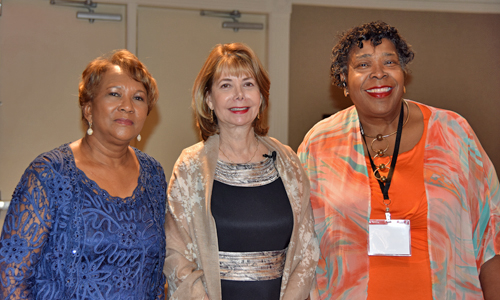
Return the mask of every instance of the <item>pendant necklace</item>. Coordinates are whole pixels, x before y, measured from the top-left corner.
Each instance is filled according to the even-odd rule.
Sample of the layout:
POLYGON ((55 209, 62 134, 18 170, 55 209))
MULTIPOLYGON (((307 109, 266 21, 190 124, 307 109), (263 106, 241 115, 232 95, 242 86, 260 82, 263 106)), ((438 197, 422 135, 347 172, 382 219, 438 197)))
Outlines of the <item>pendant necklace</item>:
MULTIPOLYGON (((384 141, 384 139, 393 135, 402 130, 403 127, 408 123, 410 116, 410 108, 407 102, 403 98, 403 102, 401 108, 400 123, 398 126, 398 130, 386 135, 379 134, 375 136, 370 136, 365 134, 362 126, 360 122, 360 130, 363 137, 363 141, 367 147, 365 137, 371 138, 373 139, 370 145, 371 150, 376 154, 373 157, 369 156, 372 166, 373 173, 376 179, 380 182, 386 182, 392 174, 391 165, 395 165, 395 161, 389 158, 389 162, 376 165, 372 161, 378 157, 382 159, 389 148, 389 143, 390 142, 386 141, 387 145, 386 145, 385 149, 381 149, 375 150, 374 145, 375 141, 384 141), (408 107, 407 108, 407 116, 404 122, 405 123, 401 122, 404 114, 404 106, 408 107), (381 175, 380 171, 385 172, 389 172, 388 176, 381 175)), ((398 150, 399 152, 399 138, 396 142, 398 150)), ((398 155, 394 152, 393 157, 398 155)))

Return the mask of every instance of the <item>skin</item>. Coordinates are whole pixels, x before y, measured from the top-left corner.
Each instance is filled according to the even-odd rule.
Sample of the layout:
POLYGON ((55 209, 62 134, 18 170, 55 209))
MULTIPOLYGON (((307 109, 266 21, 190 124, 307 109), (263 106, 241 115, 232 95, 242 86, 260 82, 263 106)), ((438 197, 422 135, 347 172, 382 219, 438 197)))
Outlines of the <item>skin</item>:
POLYGON ((214 81, 211 90, 206 99, 208 107, 213 110, 218 120, 220 135, 220 145, 219 158, 225 161, 237 163, 257 162, 262 160, 262 154, 267 153, 267 148, 263 145, 256 142, 254 130, 252 123, 258 115, 261 102, 261 96, 259 88, 254 78, 246 74, 241 74, 237 76, 228 74, 223 72, 220 78, 214 81))
POLYGON ((479 277, 485 300, 496 300, 500 299, 500 278, 499 274, 500 266, 500 255, 496 255, 491 259, 486 262, 481 266, 480 273, 479 277))
MULTIPOLYGON (((375 47, 370 42, 364 42, 362 49, 354 47, 349 54, 348 65, 348 75, 341 78, 347 81, 347 90, 358 112, 359 117, 366 134, 372 136, 391 133, 396 130, 401 106, 401 102, 404 92, 404 73, 401 67, 395 47, 389 40, 383 39, 381 44, 375 47)), ((485 300, 500 299, 500 277, 498 273, 500 269, 500 256, 498 254, 481 266, 479 277, 485 300)), ((424 128, 422 113, 415 104, 410 103, 410 120, 404 128, 401 142, 400 153, 411 150, 418 142, 422 136, 424 128)), ((389 145, 394 145, 395 135, 387 138, 389 145)), ((393 147, 389 148, 387 155, 393 155, 393 147)), ((374 155, 373 151, 365 147, 365 151, 369 151, 370 155, 374 155)), ((405 107, 405 119, 409 111, 405 107)), ((366 138, 369 145, 372 139, 366 138)))
POLYGON ((87 135, 82 139, 70 144, 75 158, 76 166, 85 173, 87 177, 93 180, 103 189, 107 191, 110 195, 123 198, 131 196, 137 185, 140 168, 139 163, 133 150, 129 145, 130 141, 139 134, 144 124, 148 111, 146 90, 143 84, 134 80, 118 66, 113 66, 104 74, 94 100, 83 107, 84 115, 87 121, 92 123, 93 135, 87 135))
MULTIPOLYGON (((356 108, 365 133, 370 136, 375 136, 379 134, 385 135, 396 131, 403 97, 405 76, 395 47, 390 40, 383 39, 381 44, 375 47, 369 42, 363 42, 363 48, 355 47, 350 51, 348 61, 348 74, 342 78, 347 81, 347 91, 356 108)), ((405 152, 413 148, 419 141, 423 133, 423 116, 415 104, 410 103, 410 118, 404 129, 399 152, 405 152)), ((390 145, 394 145, 396 134, 386 138, 390 145)), ((375 142, 374 148, 385 148, 385 141, 379 145, 375 142)), ((386 154, 391 156, 394 148, 390 147, 386 154)), ((370 156, 376 155, 369 147, 370 156)), ((405 120, 408 112, 405 106, 405 120)), ((372 139, 367 138, 368 145, 372 139)))

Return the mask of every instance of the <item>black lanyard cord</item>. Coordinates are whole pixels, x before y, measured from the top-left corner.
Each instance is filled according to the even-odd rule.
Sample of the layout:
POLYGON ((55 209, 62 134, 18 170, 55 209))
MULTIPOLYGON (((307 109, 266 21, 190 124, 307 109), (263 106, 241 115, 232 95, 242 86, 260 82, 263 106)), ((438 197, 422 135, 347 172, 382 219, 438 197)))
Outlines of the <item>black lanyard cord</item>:
MULTIPOLYGON (((399 118, 397 131, 395 144, 394 151, 391 162, 389 173, 385 182, 385 183, 379 180, 377 180, 380 186, 384 199, 385 200, 389 200, 388 192, 391 184, 393 175, 396 165, 399 150, 401 139, 403 127, 404 111, 404 106, 402 102, 401 106, 401 110, 399 118)), ((369 158, 373 172, 375 173, 377 169, 369 152, 361 122, 360 123, 361 131, 365 145, 369 155, 368 154, 369 158)))

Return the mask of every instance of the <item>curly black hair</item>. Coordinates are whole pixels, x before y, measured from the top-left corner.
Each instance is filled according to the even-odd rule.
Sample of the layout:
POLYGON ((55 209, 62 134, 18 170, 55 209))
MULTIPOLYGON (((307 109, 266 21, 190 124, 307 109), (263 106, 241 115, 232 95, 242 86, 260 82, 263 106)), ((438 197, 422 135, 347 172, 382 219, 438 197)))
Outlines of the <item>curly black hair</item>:
POLYGON ((384 38, 390 40, 394 45, 398 54, 401 66, 406 76, 407 72, 407 65, 414 59, 414 53, 411 48, 411 45, 407 43, 405 39, 399 34, 397 29, 381 21, 376 21, 363 24, 360 26, 354 27, 340 35, 338 43, 334 47, 332 51, 332 61, 330 73, 332 80, 332 84, 342 88, 346 86, 345 80, 342 80, 341 75, 347 76, 348 70, 348 57, 351 50, 354 46, 358 46, 359 48, 363 48, 363 41, 370 41, 374 47, 380 44, 384 38))

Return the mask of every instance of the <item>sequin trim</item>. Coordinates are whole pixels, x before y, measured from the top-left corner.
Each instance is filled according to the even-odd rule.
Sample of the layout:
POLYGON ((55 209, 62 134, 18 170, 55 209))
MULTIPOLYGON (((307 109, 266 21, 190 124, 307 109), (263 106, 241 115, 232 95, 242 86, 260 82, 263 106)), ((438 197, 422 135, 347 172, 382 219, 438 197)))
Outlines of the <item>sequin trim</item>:
POLYGON ((274 164, 274 160, 271 158, 267 158, 262 161, 257 163, 239 164, 229 163, 219 160, 217 162, 214 179, 222 183, 233 186, 246 187, 253 187, 266 185, 274 181, 279 178, 279 174, 274 164))
POLYGON ((219 251, 220 278, 224 280, 241 281, 259 281, 276 279, 282 277, 285 264, 286 253, 287 249, 282 250, 251 252, 231 252, 219 251))

